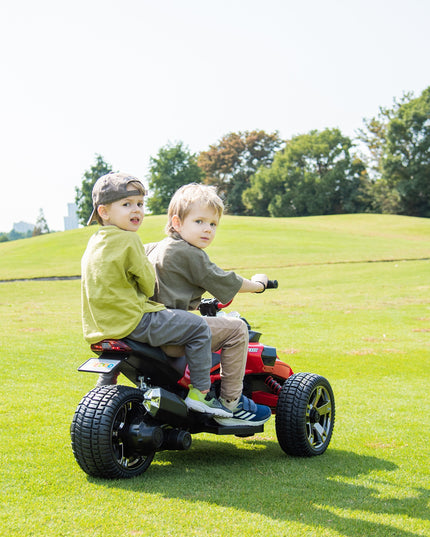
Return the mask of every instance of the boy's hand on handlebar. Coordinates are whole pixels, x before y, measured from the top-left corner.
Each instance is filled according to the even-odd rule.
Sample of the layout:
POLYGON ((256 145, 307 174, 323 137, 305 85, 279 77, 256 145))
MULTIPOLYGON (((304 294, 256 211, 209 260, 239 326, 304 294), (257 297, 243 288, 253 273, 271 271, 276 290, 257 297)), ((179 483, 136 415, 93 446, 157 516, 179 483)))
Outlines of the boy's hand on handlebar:
POLYGON ((252 282, 260 284, 260 288, 255 290, 254 292, 256 293, 260 293, 264 292, 267 287, 268 283, 268 278, 266 274, 255 274, 251 279, 252 282))

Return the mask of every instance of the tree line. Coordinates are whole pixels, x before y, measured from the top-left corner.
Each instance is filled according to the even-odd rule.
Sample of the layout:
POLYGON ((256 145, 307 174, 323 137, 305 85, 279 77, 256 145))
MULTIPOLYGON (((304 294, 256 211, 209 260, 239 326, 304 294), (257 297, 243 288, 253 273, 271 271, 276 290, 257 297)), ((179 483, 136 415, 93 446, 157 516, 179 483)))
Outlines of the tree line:
MULTIPOLYGON (((193 154, 183 142, 169 143, 160 149, 155 157, 151 157, 148 178, 150 194, 146 207, 154 214, 165 214, 174 191, 185 183, 198 182, 216 186, 230 214, 279 217, 320 215, 364 212, 375 213, 391 213, 430 218, 430 86, 417 98, 410 92, 393 101, 391 108, 380 108, 377 116, 363 120, 363 127, 358 131, 355 139, 351 139, 336 128, 328 128, 294 136, 289 140, 282 140, 278 132, 268 133, 262 130, 246 131, 227 134, 205 151, 193 154)), ((92 210, 91 191, 95 180, 113 168, 98 154, 95 165, 84 173, 82 186, 76 189, 76 200, 80 222, 84 225, 92 210)))
POLYGON ((7 233, 4 232, 0 233, 0 243, 5 242, 28 238, 48 233, 51 233, 49 228, 42 208, 39 210, 39 214, 35 225, 32 230, 25 232, 19 232, 13 229, 7 233))

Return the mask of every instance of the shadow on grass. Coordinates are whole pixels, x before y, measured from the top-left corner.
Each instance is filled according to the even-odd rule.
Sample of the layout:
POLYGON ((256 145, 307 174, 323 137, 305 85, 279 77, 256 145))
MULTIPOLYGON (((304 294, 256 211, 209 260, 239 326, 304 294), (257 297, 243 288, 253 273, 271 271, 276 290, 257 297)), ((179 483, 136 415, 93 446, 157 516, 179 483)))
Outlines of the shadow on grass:
MULTIPOLYGON (((277 521, 288 521, 332 529, 342 535, 353 536, 361 535, 411 537, 418 534, 391 526, 388 522, 372 522, 362 519, 371 517, 406 516, 425 520, 429 519, 429 490, 413 489, 413 496, 402 499, 381 494, 375 487, 351 484, 351 480, 376 472, 388 472, 397 470, 397 465, 376 457, 363 456, 343 450, 329 450, 322 456, 308 459, 287 457, 275 442, 255 439, 245 440, 239 445, 196 439, 188 452, 159 452, 149 470, 142 476, 129 480, 108 481, 88 479, 108 488, 119 488, 141 494, 160 494, 168 498, 208 503, 218 506, 233 508, 265 516, 277 521)), ((381 481, 370 481, 386 486, 381 477, 381 481)))

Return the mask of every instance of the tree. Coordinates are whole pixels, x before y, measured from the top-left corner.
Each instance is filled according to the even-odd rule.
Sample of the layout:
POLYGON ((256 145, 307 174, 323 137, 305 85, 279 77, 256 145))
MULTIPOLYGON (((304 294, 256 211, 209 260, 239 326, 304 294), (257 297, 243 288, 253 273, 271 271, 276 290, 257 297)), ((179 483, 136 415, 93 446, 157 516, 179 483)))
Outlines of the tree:
POLYGON ((383 177, 383 162, 386 156, 387 144, 387 136, 389 125, 392 120, 396 115, 401 106, 409 101, 412 97, 412 93, 406 93, 399 99, 394 99, 393 108, 380 107, 378 115, 369 119, 363 119, 364 127, 358 130, 358 140, 364 145, 365 151, 362 151, 361 157, 365 163, 367 171, 369 175, 370 182, 368 186, 368 193, 371 198, 371 208, 372 212, 383 213, 396 213, 401 212, 401 199, 399 193, 393 185, 383 177))
POLYGON ((246 209, 242 200, 242 193, 250 184, 250 178, 260 166, 267 167, 272 164, 275 153, 282 147, 284 142, 280 139, 277 132, 269 134, 262 130, 257 130, 226 134, 216 145, 211 145, 208 151, 201 152, 198 158, 198 164, 205 174, 204 182, 216 186, 220 195, 224 198, 228 211, 234 214, 246 214, 246 209))
POLYGON ((18 232, 13 229, 5 236, 7 236, 7 240, 12 241, 18 240, 26 238, 29 238, 33 236, 33 230, 22 233, 18 232))
POLYGON ((369 209, 370 201, 366 187, 369 182, 363 162, 352 153, 353 146, 350 139, 342 135, 338 129, 326 129, 321 132, 314 130, 307 134, 295 136, 288 142, 284 150, 276 154, 272 166, 268 168, 260 168, 251 179, 251 187, 243 192, 243 202, 254 215, 286 216, 302 216, 364 211, 369 209))
POLYGON ((189 183, 200 183, 202 178, 202 173, 197 164, 197 160, 196 155, 191 153, 188 148, 184 146, 182 142, 179 142, 174 145, 170 143, 160 149, 156 158, 150 157, 150 164, 149 187, 151 193, 147 203, 148 209, 154 214, 163 214, 167 212, 168 206, 171 198, 178 188, 189 183))
POLYGON ((81 188, 76 187, 75 190, 76 191, 75 202, 77 206, 77 213, 79 220, 82 225, 86 225, 89 218, 93 210, 92 195, 92 190, 94 185, 98 178, 112 171, 112 166, 104 161, 103 156, 96 154, 96 163, 88 170, 84 172, 82 182, 81 188))
POLYGON ((47 222, 45 218, 44 213, 42 208, 39 209, 39 214, 34 228, 32 234, 32 236, 37 236, 43 234, 49 233, 50 231, 47 222))
POLYGON ((385 214, 396 214, 401 212, 401 199, 397 190, 389 185, 387 181, 383 178, 370 182, 367 188, 368 195, 371 201, 370 205, 371 209, 371 212, 385 214))
POLYGON ((430 86, 417 98, 410 98, 407 102, 403 102, 393 114, 388 125, 386 137, 386 148, 382 164, 382 176, 391 187, 396 189, 400 197, 401 213, 412 216, 425 217, 430 217, 430 86))

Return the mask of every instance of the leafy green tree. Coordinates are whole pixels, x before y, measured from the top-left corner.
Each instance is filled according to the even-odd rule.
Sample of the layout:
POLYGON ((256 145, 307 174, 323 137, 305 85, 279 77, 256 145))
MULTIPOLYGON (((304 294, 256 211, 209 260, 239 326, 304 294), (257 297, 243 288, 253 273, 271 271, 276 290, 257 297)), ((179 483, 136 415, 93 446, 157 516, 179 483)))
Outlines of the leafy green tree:
POLYGON ((366 165, 369 175, 373 181, 379 180, 382 176, 382 162, 386 145, 386 136, 388 125, 392 111, 391 109, 380 107, 378 116, 367 119, 363 119, 364 127, 358 130, 358 140, 364 144, 366 152, 362 151, 362 158, 366 165))
POLYGON ((401 213, 412 216, 425 217, 430 217, 430 86, 418 98, 410 99, 399 106, 392 116, 388 125, 386 136, 386 148, 382 163, 382 176, 388 184, 396 189, 400 197, 401 213))
POLYGON ((92 190, 94 185, 98 178, 112 171, 112 166, 104 161, 102 156, 97 154, 95 163, 89 170, 85 171, 83 175, 81 188, 76 187, 75 190, 76 194, 75 198, 75 202, 77 206, 77 213, 79 220, 82 225, 86 225, 93 209, 92 196, 92 190))
POLYGON ((394 99, 392 108, 384 107, 379 107, 378 116, 363 120, 364 127, 358 130, 358 134, 357 138, 362 145, 361 157, 365 163, 367 171, 369 175, 370 182, 367 188, 368 194, 371 198, 371 208, 372 212, 383 213, 397 213, 401 212, 401 198, 393 183, 383 178, 383 162, 386 155, 387 145, 387 135, 390 122, 395 116, 402 105, 408 102, 412 97, 412 93, 406 93, 399 99, 394 99))
POLYGON ((161 148, 155 158, 150 157, 150 169, 149 182, 150 196, 147 203, 148 209, 154 214, 163 214, 167 212, 168 206, 171 198, 178 188, 189 183, 200 183, 202 178, 202 172, 197 164, 197 159, 181 141, 175 144, 169 143, 165 146, 161 148))
POLYGON ((26 238, 29 238, 33 236, 33 234, 32 230, 26 231, 28 232, 22 233, 18 232, 13 229, 7 234, 7 240, 12 241, 18 240, 26 238))
POLYGON ((385 214, 396 214, 401 212, 401 199, 397 189, 390 186, 384 178, 378 178, 380 179, 370 181, 365 188, 370 201, 370 212, 385 214))
POLYGON ((271 165, 275 154, 284 144, 277 132, 269 134, 262 130, 254 130, 227 134, 216 144, 210 146, 208 151, 201 152, 198 158, 198 163, 205 175, 204 182, 216 186, 219 193, 223 198, 230 213, 237 214, 246 214, 246 208, 242 200, 242 192, 250 186, 250 178, 260 166, 267 167, 271 165))
POLYGON ((361 212, 369 209, 370 201, 366 188, 368 181, 364 163, 352 153, 353 146, 350 139, 342 135, 338 129, 326 129, 322 131, 313 130, 309 134, 299 135, 290 140, 283 151, 276 154, 272 166, 268 168, 260 168, 251 179, 251 187, 243 192, 243 202, 254 215, 286 216, 302 216, 351 212, 361 212))

